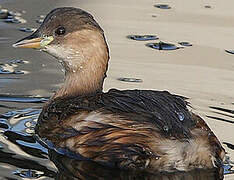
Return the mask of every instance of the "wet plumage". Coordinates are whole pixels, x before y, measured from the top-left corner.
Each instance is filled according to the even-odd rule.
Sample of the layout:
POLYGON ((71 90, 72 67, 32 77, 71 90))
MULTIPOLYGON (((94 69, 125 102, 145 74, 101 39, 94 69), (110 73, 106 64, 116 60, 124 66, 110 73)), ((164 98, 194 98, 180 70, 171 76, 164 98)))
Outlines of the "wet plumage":
POLYGON ((106 93, 98 93, 70 98, 58 98, 45 107, 40 115, 36 131, 40 136, 49 139, 59 147, 67 148, 87 158, 113 166, 135 169, 163 170, 172 171, 176 169, 181 170, 187 170, 192 169, 197 166, 204 167, 221 166, 220 161, 220 156, 223 156, 222 151, 222 147, 212 132, 201 118, 189 112, 186 106, 186 102, 179 96, 173 95, 165 91, 130 90, 122 91, 112 89, 106 93), (208 152, 212 156, 217 157, 217 160, 205 159, 208 152), (171 161, 166 157, 170 155, 173 160, 179 163, 167 163, 171 161), (190 161, 188 156, 195 156, 190 161), (212 142, 213 149, 209 148, 212 142), (181 149, 178 152, 177 148, 181 149))
POLYGON ((188 104, 182 96, 173 95, 166 91, 140 90, 121 90, 112 89, 105 93, 102 91, 103 85, 103 81, 106 76, 109 57, 109 53, 103 31, 90 14, 80 9, 66 7, 53 10, 47 17, 39 29, 33 34, 16 43, 14 47, 29 47, 42 49, 62 61, 66 71, 64 84, 49 101, 43 108, 36 127, 36 132, 40 138, 51 141, 55 147, 66 149, 85 158, 104 164, 124 169, 144 170, 152 172, 159 171, 174 171, 178 170, 187 171, 196 168, 212 168, 216 167, 221 169, 222 161, 224 157, 224 150, 215 135, 201 118, 188 110, 187 106, 188 104))

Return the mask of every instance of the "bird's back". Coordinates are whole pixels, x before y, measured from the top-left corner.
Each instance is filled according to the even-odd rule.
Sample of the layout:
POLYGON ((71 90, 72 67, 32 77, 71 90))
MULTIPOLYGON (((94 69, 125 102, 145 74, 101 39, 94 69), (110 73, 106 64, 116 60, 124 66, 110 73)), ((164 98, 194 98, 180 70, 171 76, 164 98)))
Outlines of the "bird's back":
POLYGON ((188 170, 196 167, 209 167, 220 166, 219 162, 221 161, 224 152, 220 144, 215 136, 203 120, 199 117, 190 112, 187 108, 187 103, 184 98, 164 91, 138 90, 127 90, 123 91, 112 89, 106 93, 98 92, 94 94, 80 96, 72 98, 58 98, 51 101, 43 110, 41 114, 37 125, 36 130, 40 137, 46 138, 54 143, 58 147, 68 149, 84 157, 103 163, 122 168, 132 169, 163 170, 167 171, 180 170, 188 170))

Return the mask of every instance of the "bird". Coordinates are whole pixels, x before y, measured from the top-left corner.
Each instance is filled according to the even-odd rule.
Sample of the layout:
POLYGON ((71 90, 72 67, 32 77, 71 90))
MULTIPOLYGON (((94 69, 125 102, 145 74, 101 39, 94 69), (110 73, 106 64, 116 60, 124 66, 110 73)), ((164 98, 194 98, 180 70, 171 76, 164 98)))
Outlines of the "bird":
POLYGON ((68 154, 72 154, 77 157, 96 162, 104 165, 121 169, 146 171, 147 172, 164 172, 187 171, 197 169, 222 169, 222 165, 225 157, 225 151, 218 139, 202 118, 194 113, 189 108, 190 105, 187 99, 181 96, 172 94, 167 91, 145 90, 125 90, 111 89, 105 93, 103 90, 103 85, 108 67, 109 55, 109 50, 103 30, 95 20, 91 14, 81 9, 73 7, 60 7, 51 11, 45 18, 43 22, 37 30, 32 34, 16 42, 12 47, 21 48, 31 48, 46 52, 62 63, 65 70, 65 78, 64 83, 61 87, 48 101, 43 107, 38 119, 35 129, 35 133, 42 141, 53 145, 54 148, 61 149, 68 154))

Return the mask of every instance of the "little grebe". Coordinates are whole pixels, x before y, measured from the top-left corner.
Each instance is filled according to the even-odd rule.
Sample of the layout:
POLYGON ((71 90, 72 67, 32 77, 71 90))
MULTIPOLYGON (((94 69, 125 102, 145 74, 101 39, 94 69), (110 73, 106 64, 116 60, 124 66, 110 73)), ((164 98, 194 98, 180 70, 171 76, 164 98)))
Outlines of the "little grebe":
POLYGON ((55 9, 48 14, 40 27, 31 35, 17 42, 13 47, 33 48, 42 50, 50 54, 62 62, 65 69, 65 83, 48 102, 44 107, 39 117, 37 125, 35 129, 37 135, 41 138, 51 142, 58 148, 63 148, 80 156, 101 163, 112 165, 119 168, 152 171, 174 171, 178 170, 185 171, 191 170, 197 168, 221 168, 225 152, 220 143, 203 119, 191 112, 187 108, 187 102, 181 97, 165 91, 141 90, 121 90, 112 89, 105 93, 102 91, 103 87, 103 82, 106 75, 109 57, 109 53, 103 30, 101 28, 89 13, 77 8, 67 7, 55 9))

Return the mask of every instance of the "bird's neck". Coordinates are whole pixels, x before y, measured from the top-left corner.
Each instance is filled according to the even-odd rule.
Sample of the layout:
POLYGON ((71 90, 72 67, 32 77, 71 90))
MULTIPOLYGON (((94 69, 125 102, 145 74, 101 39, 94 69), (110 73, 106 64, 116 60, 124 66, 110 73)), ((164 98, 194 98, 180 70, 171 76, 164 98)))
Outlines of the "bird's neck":
POLYGON ((105 76, 106 70, 104 69, 93 69, 92 67, 88 66, 89 67, 84 67, 80 69, 75 70, 72 72, 66 72, 65 80, 63 85, 62 86, 55 94, 53 98, 62 97, 73 97, 75 96, 89 94, 97 92, 102 91, 103 87, 103 83, 105 76))
POLYGON ((102 91, 103 87, 104 78, 106 77, 107 65, 108 67, 109 54, 107 45, 103 36, 96 36, 91 38, 89 42, 82 43, 82 51, 78 51, 83 55, 73 57, 72 62, 70 58, 68 63, 65 59, 63 62, 65 69, 65 81, 63 85, 55 94, 52 98, 53 99, 60 97, 64 98, 68 97, 72 97, 82 95, 90 94, 102 91), (79 58, 77 60, 74 58, 79 58), (84 46, 89 45, 86 47, 84 46))

